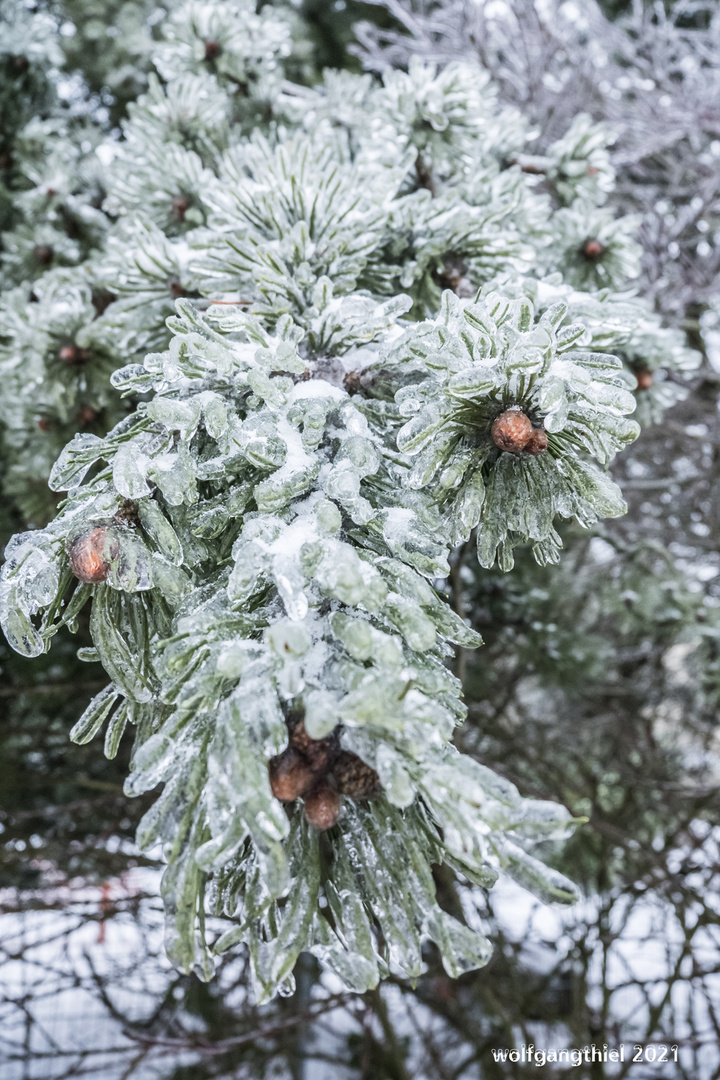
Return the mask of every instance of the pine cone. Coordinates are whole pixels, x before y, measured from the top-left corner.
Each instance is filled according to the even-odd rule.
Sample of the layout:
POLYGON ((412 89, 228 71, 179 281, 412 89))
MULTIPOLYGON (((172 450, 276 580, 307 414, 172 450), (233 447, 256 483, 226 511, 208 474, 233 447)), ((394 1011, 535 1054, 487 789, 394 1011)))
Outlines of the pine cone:
POLYGON ((366 799, 378 795, 382 789, 377 772, 357 755, 347 751, 342 751, 339 756, 333 768, 333 776, 337 790, 342 794, 355 799, 366 799))
POLYGON ((326 779, 322 778, 316 784, 305 798, 304 813, 307 821, 313 826, 321 830, 326 830, 335 825, 339 817, 341 808, 341 800, 338 792, 334 790, 326 779))
POLYGON ((653 372, 645 369, 646 370, 639 370, 635 372, 638 389, 643 390, 649 389, 653 382, 653 372))
POLYGON ((311 738, 306 732, 304 720, 300 718, 292 718, 290 722, 289 737, 290 745, 305 757, 311 770, 316 773, 323 773, 329 771, 340 753, 340 749, 337 735, 333 733, 325 738, 317 740, 311 738))
POLYGON ((117 523, 126 523, 137 527, 140 523, 136 502, 130 499, 124 499, 122 505, 115 514, 113 520, 117 523))
POLYGON ((597 262, 602 256, 604 252, 604 247, 600 241, 594 238, 590 238, 584 242, 581 250, 585 259, 591 262, 597 262))
POLYGON ((268 768, 272 793, 279 800, 285 802, 291 802, 304 795, 314 783, 316 778, 304 757, 292 747, 288 747, 283 753, 270 759, 268 768))
POLYGON ((523 453, 527 453, 536 456, 544 452, 548 446, 548 438, 547 434, 543 428, 534 428, 530 438, 523 448, 523 453))
POLYGON ((522 451, 533 434, 533 428, 530 420, 524 412, 517 408, 510 408, 501 413, 493 422, 491 430, 492 439, 497 447, 506 452, 518 453, 522 451))
POLYGON ((76 538, 70 547, 69 556, 70 567, 74 575, 80 580, 87 583, 98 583, 106 580, 109 565, 104 556, 108 530, 106 526, 98 526, 76 538))

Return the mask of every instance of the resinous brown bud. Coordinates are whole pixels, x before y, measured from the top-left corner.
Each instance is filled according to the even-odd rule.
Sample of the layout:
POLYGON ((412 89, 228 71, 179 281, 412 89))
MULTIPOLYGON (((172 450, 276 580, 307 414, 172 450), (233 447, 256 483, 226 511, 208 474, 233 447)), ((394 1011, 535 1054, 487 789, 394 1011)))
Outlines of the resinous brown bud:
POLYGON ((108 529, 104 526, 98 526, 81 535, 74 540, 69 551, 69 559, 70 567, 74 575, 80 580, 87 583, 97 583, 105 581, 109 568, 109 564, 105 558, 105 551, 108 529))
POLYGON ((340 814, 341 806, 341 800, 337 791, 333 789, 327 780, 322 778, 310 791, 305 798, 304 815, 309 824, 321 830, 327 830, 336 824, 340 814))
POLYGON ((589 261, 594 262, 598 261, 603 256, 604 248, 600 241, 594 238, 591 238, 586 240, 583 246, 582 251, 583 256, 589 261))
POLYGON ((33 253, 37 262, 42 266, 48 266, 52 263, 54 256, 54 251, 51 245, 40 244, 35 246, 33 250, 33 253))
POLYGON ((268 767, 271 790, 276 799, 285 802, 292 802, 304 795, 315 781, 315 777, 307 762, 301 754, 292 747, 288 747, 283 753, 269 760, 268 767))
POLYGON ((79 347, 73 343, 63 346, 59 351, 59 359, 64 363, 70 366, 85 363, 90 357, 90 350, 79 347))
POLYGON ((513 453, 521 452, 533 434, 532 423, 526 414, 517 408, 510 408, 501 413, 493 422, 491 430, 491 436, 496 446, 503 451, 513 453))
POLYGON ((186 213, 189 208, 190 204, 187 198, 183 195, 178 194, 178 195, 173 196, 171 204, 171 212, 173 219, 179 222, 184 222, 186 213))
POLYGON ((530 438, 523 448, 523 452, 535 456, 542 454, 548 448, 548 436, 543 428, 534 428, 530 438))

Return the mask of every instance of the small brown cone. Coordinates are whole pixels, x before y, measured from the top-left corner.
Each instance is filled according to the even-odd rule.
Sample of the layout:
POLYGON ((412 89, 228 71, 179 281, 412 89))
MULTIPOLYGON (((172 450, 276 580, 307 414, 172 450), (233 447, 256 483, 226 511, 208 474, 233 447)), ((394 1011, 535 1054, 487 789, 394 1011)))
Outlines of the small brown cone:
POLYGON ((269 760, 268 767, 271 790, 276 799, 285 802, 293 802, 307 792, 314 782, 315 778, 303 756, 290 746, 283 753, 269 760))
POLYGON ((109 564, 105 559, 104 554, 107 537, 107 528, 103 526, 98 526, 76 538, 70 547, 69 556, 70 567, 74 575, 80 580, 87 583, 98 583, 106 580, 109 564))
POLYGON ((305 757, 310 768, 317 773, 328 771, 339 754, 339 747, 337 737, 333 734, 322 739, 312 739, 307 733, 303 718, 297 718, 290 729, 290 745, 305 757))
POLYGON ((138 513, 137 505, 132 499, 125 499, 119 509, 115 514, 113 518, 114 522, 119 524, 124 523, 134 526, 140 525, 140 519, 138 513))
POLYGON ((533 428, 530 420, 525 413, 518 409, 512 408, 506 410, 497 417, 492 424, 491 435, 496 446, 501 450, 506 452, 517 453, 521 452, 533 434, 533 428))
POLYGON ((602 256, 604 251, 604 247, 600 241, 594 238, 590 238, 583 243, 582 252, 583 256, 589 261, 594 262, 598 261, 602 256))
POLYGON ((339 756, 333 768, 333 776, 337 790, 342 794, 355 799, 365 799, 378 795, 382 789, 377 772, 357 755, 347 751, 342 751, 339 756))
POLYGON ((305 797, 304 814, 309 824, 321 830, 327 830, 336 824, 340 814, 341 806, 341 800, 338 792, 333 789, 325 778, 321 778, 305 797))
POLYGON ((653 373, 648 370, 639 370, 635 372, 636 376, 637 384, 638 389, 643 390, 649 389, 653 382, 653 373))
POLYGON ((548 448, 548 438, 547 434, 543 428, 534 428, 530 438, 523 448, 523 452, 536 456, 541 454, 548 448))

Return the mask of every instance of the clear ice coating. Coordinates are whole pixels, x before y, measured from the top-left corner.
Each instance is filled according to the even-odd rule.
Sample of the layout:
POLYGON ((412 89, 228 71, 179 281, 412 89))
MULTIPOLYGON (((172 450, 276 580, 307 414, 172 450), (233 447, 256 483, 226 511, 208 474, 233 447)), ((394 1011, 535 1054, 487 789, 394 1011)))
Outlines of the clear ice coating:
POLYGON ((646 424, 678 397, 661 373, 692 366, 683 345, 636 296, 617 292, 638 261, 628 220, 615 221, 600 204, 613 179, 603 131, 583 117, 549 151, 557 206, 509 162, 522 150, 528 131, 521 115, 500 109, 486 75, 455 62, 438 71, 417 61, 379 81, 334 72, 314 88, 289 85, 282 74, 288 27, 270 9, 244 3, 184 5, 166 20, 157 58, 162 75, 133 106, 109 176, 108 204, 119 217, 93 267, 94 280, 116 298, 96 320, 90 292, 57 275, 40 279, 49 321, 34 334, 26 296, 13 295, 4 310, 10 344, 0 344, 0 369, 10 378, 21 355, 37 384, 58 358, 52 331, 64 308, 93 326, 115 389, 138 404, 103 437, 81 432, 58 455, 49 486, 69 496, 52 524, 12 540, 0 583, 0 618, 12 647, 32 657, 90 601, 93 646, 82 657, 101 660, 110 680, 71 730, 77 743, 103 733, 108 756, 133 732, 129 796, 165 786, 138 826, 139 847, 163 846, 168 955, 180 969, 211 978, 214 954, 245 944, 259 1001, 291 990, 294 961, 307 949, 354 991, 365 991, 390 972, 413 979, 423 970, 423 942, 435 941, 451 978, 488 961, 488 940, 440 909, 431 868, 441 862, 482 888, 508 873, 548 902, 572 902, 574 887, 530 853, 535 843, 564 837, 574 824, 560 805, 524 799, 513 785, 452 747, 453 732, 465 716, 460 683, 447 666, 454 648, 475 649, 482 641, 434 587, 450 570, 452 549, 476 531, 479 562, 511 570, 516 546, 527 543, 541 564, 559 559, 558 519, 586 525, 624 511, 621 493, 604 469, 637 433, 632 411, 646 424), (289 725, 301 720, 309 739, 338 739, 334 749, 373 777, 372 798, 359 787, 343 794, 339 817, 322 845, 299 800, 283 805, 272 794, 267 763, 286 749, 289 725), (547 451, 534 456, 500 452, 490 436, 493 419, 514 405, 548 436, 547 451), (96 525, 104 529, 105 580, 81 585, 69 571, 72 540, 96 525), (580 271, 569 254, 584 220, 592 220, 613 258, 580 271), (213 77, 201 61, 210 31, 227 42, 213 77), (642 400, 629 373, 644 365, 658 374, 653 392, 642 400), (168 212, 168 177, 188 194, 184 219, 168 212), (207 910, 229 923, 217 942, 204 937, 207 910), (267 104, 282 121, 272 133, 262 125, 267 104), (237 103, 237 82, 249 85, 247 104, 237 103))

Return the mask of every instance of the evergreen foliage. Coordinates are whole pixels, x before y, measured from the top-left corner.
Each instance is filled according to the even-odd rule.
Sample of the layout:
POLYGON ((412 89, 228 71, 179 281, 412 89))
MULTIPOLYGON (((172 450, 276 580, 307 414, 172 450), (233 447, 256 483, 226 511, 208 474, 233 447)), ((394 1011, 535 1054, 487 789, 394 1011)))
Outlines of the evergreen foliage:
MULTIPOLYGON (((530 126, 519 112, 501 105, 491 80, 472 65, 411 62, 407 72, 386 70, 382 78, 331 72, 313 88, 283 80, 291 33, 274 7, 189 1, 161 24, 147 88, 128 108, 121 139, 107 137, 97 155, 106 197, 100 213, 76 159, 68 195, 84 224, 82 239, 51 234, 52 267, 38 277, 23 258, 55 223, 30 211, 8 234, 0 370, 12 389, 2 410, 10 447, 23 434, 6 490, 24 492, 51 468, 50 489, 67 496, 49 525, 17 535, 7 547, 1 597, 4 632, 16 650, 35 657, 90 604, 91 646, 79 658, 102 663, 110 679, 72 729, 81 744, 103 730, 109 758, 134 727, 128 795, 165 787, 139 825, 139 847, 163 843, 168 955, 179 968, 210 978, 215 953, 246 943, 258 999, 292 991, 295 960, 307 949, 353 990, 364 991, 390 972, 414 979, 422 972, 422 943, 433 940, 451 977, 487 962, 489 941, 438 905, 432 867, 441 864, 479 886, 507 873, 548 901, 572 902, 573 884, 531 853, 537 842, 566 836, 574 822, 558 803, 522 798, 516 787, 451 744, 466 709, 448 658, 482 640, 442 595, 458 546, 475 531, 480 566, 512 569, 514 548, 528 544, 542 565, 559 559, 559 518, 589 524, 625 512, 622 495, 605 470, 640 430, 629 416, 645 389, 636 373, 693 365, 695 359, 643 300, 625 291, 639 269, 633 218, 619 219, 603 204, 614 180, 604 133, 582 116, 548 150, 547 185, 522 160, 530 126), (495 424, 509 412, 529 426, 523 445, 501 440, 495 424), (231 922, 219 940, 206 940, 207 912, 231 922), (66 441, 78 406, 87 428, 66 441)), ((37 206, 45 178, 38 175, 25 203, 37 206)), ((35 525, 44 510, 20 503, 35 525)))
POLYGON ((615 210, 641 214, 639 232, 643 292, 653 301, 665 325, 685 324, 700 350, 698 319, 707 304, 715 304, 720 273, 718 242, 718 147, 715 108, 720 82, 720 11, 706 0, 638 0, 631 4, 586 0, 581 4, 559 0, 508 0, 500 5, 487 0, 377 0, 378 10, 392 14, 396 27, 388 28, 367 23, 357 28, 364 49, 358 51, 365 66, 375 70, 389 63, 406 68, 412 58, 444 63, 461 59, 477 63, 492 76, 502 102, 518 106, 533 124, 533 134, 520 161, 568 204, 575 197, 564 192, 566 174, 577 180, 584 156, 592 149, 591 168, 583 183, 600 186, 615 210), (618 176, 614 185, 607 169, 610 161, 618 176), (611 152, 603 142, 612 134, 611 152))

